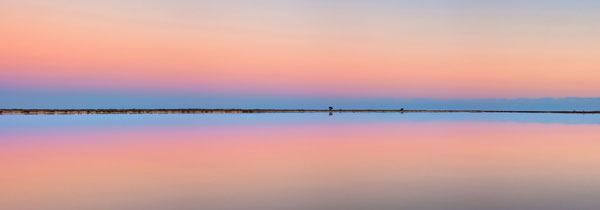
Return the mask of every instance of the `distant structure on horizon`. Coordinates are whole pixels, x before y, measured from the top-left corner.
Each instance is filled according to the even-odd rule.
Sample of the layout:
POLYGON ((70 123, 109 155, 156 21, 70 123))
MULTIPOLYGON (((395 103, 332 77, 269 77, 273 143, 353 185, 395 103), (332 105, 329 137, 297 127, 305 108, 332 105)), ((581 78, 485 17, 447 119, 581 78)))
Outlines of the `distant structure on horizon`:
POLYGON ((333 107, 331 106, 329 106, 329 110, 332 111, 333 109, 333 107))

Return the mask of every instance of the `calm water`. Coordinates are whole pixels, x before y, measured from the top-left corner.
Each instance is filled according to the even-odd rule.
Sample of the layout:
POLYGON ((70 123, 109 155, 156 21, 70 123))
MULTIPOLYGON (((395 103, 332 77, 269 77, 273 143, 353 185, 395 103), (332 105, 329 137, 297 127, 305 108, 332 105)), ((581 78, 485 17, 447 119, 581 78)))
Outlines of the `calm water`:
POLYGON ((312 114, 245 114, 167 115, 76 115, 54 116, 0 116, 0 209, 242 209, 325 209, 330 210, 369 209, 457 209, 526 209, 531 210, 600 209, 600 115, 520 114, 337 114, 316 113, 312 114))

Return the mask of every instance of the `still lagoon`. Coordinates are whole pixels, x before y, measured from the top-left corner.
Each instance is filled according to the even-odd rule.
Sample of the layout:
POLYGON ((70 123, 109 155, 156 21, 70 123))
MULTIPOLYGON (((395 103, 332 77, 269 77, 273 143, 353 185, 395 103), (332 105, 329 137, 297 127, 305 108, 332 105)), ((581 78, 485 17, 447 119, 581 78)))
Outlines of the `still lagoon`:
POLYGON ((600 115, 555 114, 457 113, 295 113, 273 113, 268 114, 175 114, 115 115, 0 115, 0 209, 220 209, 227 210, 264 209, 326 209, 330 210, 367 209, 447 209, 493 209, 597 209, 600 203, 600 115))

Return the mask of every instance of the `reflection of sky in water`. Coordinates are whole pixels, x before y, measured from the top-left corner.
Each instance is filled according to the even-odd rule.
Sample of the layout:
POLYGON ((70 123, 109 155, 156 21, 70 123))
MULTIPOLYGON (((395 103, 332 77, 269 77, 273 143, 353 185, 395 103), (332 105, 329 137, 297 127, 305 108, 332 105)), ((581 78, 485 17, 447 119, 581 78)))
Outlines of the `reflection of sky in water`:
POLYGON ((59 128, 125 128, 129 126, 145 126, 149 127, 158 126, 198 125, 207 126, 239 125, 250 124, 278 124, 353 124, 376 123, 409 123, 432 122, 497 122, 574 124, 600 124, 600 115, 588 114, 532 114, 510 113, 392 113, 335 113, 331 116, 326 113, 281 113, 259 114, 167 114, 129 115, 8 115, 0 116, 0 132, 20 131, 59 128))
POLYGON ((321 209, 345 210, 360 209, 386 210, 391 209, 463 210, 468 209, 530 209, 534 210, 593 209, 599 205, 596 197, 600 192, 600 170, 596 167, 600 159, 600 131, 596 115, 532 114, 408 113, 403 114, 375 113, 333 113, 311 113, 305 114, 79 115, 0 115, 0 209, 224 209, 228 210, 261 209, 267 210, 294 209, 304 210, 321 209))

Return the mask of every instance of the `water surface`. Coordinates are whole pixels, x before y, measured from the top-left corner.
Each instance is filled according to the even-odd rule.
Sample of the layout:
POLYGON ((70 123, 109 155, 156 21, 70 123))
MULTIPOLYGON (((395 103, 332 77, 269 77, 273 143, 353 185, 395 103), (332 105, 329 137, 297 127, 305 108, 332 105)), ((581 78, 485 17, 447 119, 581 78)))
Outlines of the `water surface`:
POLYGON ((430 113, 392 114, 372 113, 350 114, 305 113, 301 114, 211 114, 189 115, 0 115, 0 209, 334 209, 598 209, 600 190, 600 119, 599 115, 430 113))

